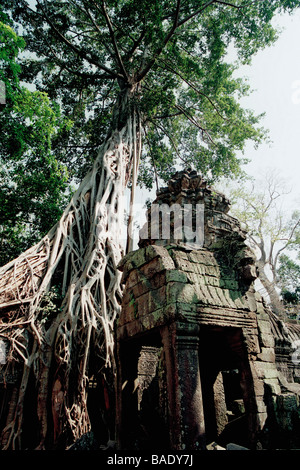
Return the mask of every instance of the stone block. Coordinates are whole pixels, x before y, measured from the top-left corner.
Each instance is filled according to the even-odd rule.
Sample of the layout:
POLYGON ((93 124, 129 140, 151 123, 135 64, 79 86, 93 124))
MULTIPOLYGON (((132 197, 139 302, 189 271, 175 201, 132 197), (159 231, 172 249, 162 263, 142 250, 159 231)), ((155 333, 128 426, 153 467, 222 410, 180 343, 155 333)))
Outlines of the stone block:
POLYGON ((263 395, 262 397, 257 399, 257 409, 258 413, 262 413, 267 412, 267 408, 265 403, 264 402, 263 395))
POLYGON ((150 245, 145 248, 145 258, 148 260, 152 259, 156 257, 159 257, 165 260, 165 262, 170 264, 170 265, 174 266, 174 264, 171 259, 168 251, 165 247, 156 245, 150 245))
POLYGON ((209 305, 211 302, 212 301, 210 293, 206 285, 202 284, 197 284, 193 286, 197 295, 198 301, 198 302, 203 304, 205 305, 209 305))
POLYGON ((197 263, 203 264, 206 266, 218 266, 217 262, 213 255, 205 250, 198 250, 192 252, 188 254, 188 257, 192 262, 197 263))
POLYGON ((194 272, 201 276, 204 276, 206 274, 206 270, 204 265, 198 264, 194 264, 193 267, 194 272))
POLYGON ((190 282, 194 284, 205 284, 205 277, 204 275, 200 275, 197 273, 187 272, 185 273, 189 281, 190 282))
POLYGON ((256 354, 260 351, 258 338, 257 334, 250 332, 252 333, 246 333, 244 337, 244 342, 246 346, 249 355, 250 354, 256 354))
POLYGON ((146 288, 147 286, 148 288, 149 289, 157 289, 165 285, 166 283, 166 274, 170 271, 164 271, 156 274, 149 279, 142 277, 143 282, 146 288))
POLYGON ((134 309, 134 317, 136 318, 141 317, 145 315, 150 312, 151 312, 150 303, 151 296, 149 292, 148 292, 143 295, 137 298, 138 299, 132 298, 130 306, 131 305, 134 309))
MULTIPOLYGON (((144 282, 140 282, 136 284, 130 289, 130 294, 135 298, 136 298, 144 294, 148 291, 149 291, 149 286, 147 286, 144 282)), ((123 303, 128 303, 127 301, 128 293, 126 290, 123 296, 123 303)))
POLYGON ((180 313, 183 317, 188 316, 196 321, 197 315, 197 304, 194 304, 182 302, 177 302, 177 310, 179 315, 180 313))
POLYGON ((207 275, 216 277, 217 278, 221 277, 220 276, 220 271, 219 266, 213 266, 207 265, 209 266, 205 266, 204 269, 207 275))
POLYGON ((262 347, 267 347, 274 348, 275 344, 274 336, 270 333, 272 332, 265 333, 265 332, 262 333, 259 329, 259 340, 262 347))
POLYGON ((246 300, 250 310, 254 312, 256 312, 257 308, 257 305, 254 294, 253 294, 250 292, 248 292, 245 296, 245 300, 246 300))
POLYGON ((258 328, 262 334, 271 334, 271 328, 270 321, 268 320, 261 319, 259 316, 257 319, 258 328))
POLYGON ((260 361, 275 363, 275 353, 273 348, 270 348, 262 347, 261 354, 260 352, 257 356, 260 361))
POLYGON ((268 417, 268 416, 267 412, 262 412, 257 414, 258 425, 260 430, 261 430, 265 427, 266 421, 268 417))
POLYGON ((272 379, 277 379, 278 377, 278 372, 275 364, 273 363, 263 362, 259 361, 255 361, 253 364, 259 378, 272 379))
POLYGON ((256 378, 254 379, 253 377, 253 383, 255 395, 258 397, 263 397, 265 392, 264 380, 256 378))
POLYGON ((155 258, 146 264, 141 267, 140 266, 139 273, 140 271, 140 276, 145 276, 148 280, 156 274, 165 270, 165 264, 163 260, 161 259, 155 258))
POLYGON ((177 270, 166 271, 165 278, 166 282, 173 282, 188 283, 190 273, 187 273, 177 270))
POLYGON ((164 285, 158 289, 150 291, 149 294, 149 312, 162 308, 167 303, 166 292, 167 287, 164 285))
POLYGON ((128 275, 127 279, 126 280, 126 288, 130 288, 129 289, 135 285, 140 282, 140 276, 138 271, 136 270, 132 270, 128 275))
POLYGON ((276 401, 279 409, 289 412, 294 411, 297 413, 298 411, 299 402, 296 395, 293 393, 285 393, 278 396, 276 401))
POLYGON ((225 296, 224 290, 221 288, 217 288, 216 287, 215 292, 218 297, 220 301, 220 306, 228 307, 228 301, 226 297, 225 296))
POLYGON ((261 302, 257 302, 257 313, 259 317, 260 320, 265 320, 269 321, 269 317, 268 313, 267 313, 265 308, 261 302))
POLYGON ((178 268, 183 271, 188 272, 195 272, 195 266, 189 261, 184 259, 179 261, 177 260, 176 260, 178 264, 178 268))
POLYGON ((204 279, 205 283, 210 286, 219 287, 219 279, 217 277, 209 276, 205 276, 204 279))
POLYGON ((246 306, 243 298, 239 290, 229 290, 228 292, 230 297, 234 303, 237 309, 245 309, 246 306))
POLYGON ((224 295, 226 302, 225 306, 226 305, 230 307, 230 308, 234 308, 235 310, 236 306, 230 295, 230 292, 226 289, 222 289, 222 294, 224 295))
POLYGON ((209 304, 213 306, 214 305, 219 306, 223 306, 222 302, 219 296, 218 295, 217 288, 214 287, 209 285, 206 285, 206 289, 209 294, 209 304))
POLYGON ((179 282, 169 282, 167 285, 166 294, 166 298, 168 303, 184 302, 185 303, 197 303, 198 301, 197 293, 194 286, 190 284, 186 284, 179 282))
POLYGON ((277 395, 281 393, 281 388, 277 378, 271 379, 268 378, 264 379, 264 384, 268 385, 273 395, 277 395))
POLYGON ((167 250, 161 246, 151 245, 141 249, 132 252, 125 256, 119 264, 119 268, 123 273, 123 282, 128 277, 132 270, 144 268, 145 265, 156 266, 156 273, 158 270, 171 269, 175 269, 174 262, 170 256, 167 250))
POLYGON ((136 306, 133 305, 133 304, 129 304, 125 306, 123 306, 122 313, 122 314, 118 320, 118 328, 134 320, 135 320, 136 314, 136 306))
POLYGON ((176 261, 184 260, 189 261, 190 259, 190 258, 187 252, 181 249, 175 249, 171 247, 170 247, 168 251, 171 257, 176 259, 176 261))

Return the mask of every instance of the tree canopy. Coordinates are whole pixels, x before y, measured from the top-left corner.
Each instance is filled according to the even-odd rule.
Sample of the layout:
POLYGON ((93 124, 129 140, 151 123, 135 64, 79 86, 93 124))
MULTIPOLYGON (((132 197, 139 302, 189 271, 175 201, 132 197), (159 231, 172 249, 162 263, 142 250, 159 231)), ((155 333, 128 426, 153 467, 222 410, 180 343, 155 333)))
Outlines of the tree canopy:
POLYGON ((281 289, 283 299, 286 304, 299 305, 300 301, 300 264, 293 260, 286 254, 282 254, 279 259, 279 266, 277 271, 278 283, 281 289))
POLYGON ((74 126, 54 140, 53 148, 68 165, 73 178, 82 179, 106 136, 111 122, 113 108, 119 88, 138 85, 139 109, 143 117, 144 145, 140 168, 140 181, 151 188, 156 174, 165 180, 178 164, 192 166, 211 179, 224 175, 235 176, 240 173, 240 164, 245 161, 236 155, 243 150, 248 138, 258 144, 264 138, 264 132, 258 125, 259 117, 239 106, 239 98, 249 92, 249 87, 242 80, 232 78, 236 66, 226 62, 228 47, 235 46, 240 62, 248 62, 258 50, 273 43, 278 35, 270 22, 276 12, 291 11, 299 5, 299 1, 254 1, 242 0, 230 2, 220 1, 151 1, 146 0, 106 1, 67 0, 3 1, 4 5, 11 13, 16 23, 20 22, 28 50, 32 53, 22 65, 22 76, 26 81, 34 82, 39 90, 47 92, 50 98, 59 101, 65 115, 75 121, 74 126))
POLYGON ((21 68, 18 60, 25 46, 24 39, 18 36, 11 27, 6 17, 6 23, 0 21, 0 37, 1 41, 0 52, 0 78, 5 96, 5 104, 1 105, 0 114, 1 139, 0 144, 0 224, 1 228, 0 241, 0 265, 4 264, 38 241, 49 230, 59 217, 66 202, 66 193, 68 176, 66 166, 57 160, 51 149, 51 143, 53 138, 62 128, 66 128, 67 124, 61 114, 58 105, 51 103, 46 93, 39 91, 31 91, 20 83, 21 68))

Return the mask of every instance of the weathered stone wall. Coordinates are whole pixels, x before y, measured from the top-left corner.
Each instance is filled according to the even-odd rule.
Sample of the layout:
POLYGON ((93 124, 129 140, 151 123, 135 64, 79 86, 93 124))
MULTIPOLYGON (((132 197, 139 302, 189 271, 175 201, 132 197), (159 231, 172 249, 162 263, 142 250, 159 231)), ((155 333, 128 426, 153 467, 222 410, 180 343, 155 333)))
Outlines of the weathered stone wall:
MULTIPOLYGON (((189 420, 198 431, 194 446, 203 445, 205 422, 202 408, 205 403, 201 397, 201 377, 210 382, 213 389, 217 432, 221 434, 227 419, 221 381, 216 379, 222 368, 222 350, 216 358, 207 357, 201 346, 198 354, 201 331, 218 332, 213 338, 227 341, 227 363, 233 364, 231 357, 237 362, 241 376, 242 397, 245 405, 249 431, 249 445, 271 447, 276 445, 276 436, 285 436, 287 446, 298 444, 290 437, 299 424, 299 384, 288 383, 276 361, 275 338, 269 311, 259 293, 255 291, 254 284, 256 273, 254 255, 245 243, 246 235, 236 220, 228 215, 229 203, 226 197, 210 189, 196 173, 187 171, 176 174, 167 188, 160 192, 155 203, 173 204, 204 203, 204 236, 202 245, 195 246, 183 237, 179 240, 171 236, 168 240, 145 238, 145 232, 150 226, 144 227, 139 249, 126 256, 120 264, 125 286, 121 316, 118 323, 117 336, 119 344, 127 344, 133 339, 139 339, 139 344, 150 335, 155 335, 161 343, 169 370, 166 381, 168 405, 163 413, 166 424, 176 430, 170 434, 171 444, 180 448, 186 440, 193 439, 193 433, 187 434, 182 430, 185 425, 185 413, 189 413, 189 420), (178 393, 188 394, 189 373, 194 376, 189 387, 194 388, 198 399, 191 404, 182 397, 178 399, 178 393), (211 374, 200 374, 205 364, 212 369, 211 374), (200 366, 199 379, 195 375, 200 366), (176 415, 176 419, 170 417, 170 413, 176 415), (173 435, 180 434, 178 439, 173 435)), ((119 403, 119 416, 122 408, 122 398, 119 403)), ((122 375, 121 365, 118 373, 122 375)))

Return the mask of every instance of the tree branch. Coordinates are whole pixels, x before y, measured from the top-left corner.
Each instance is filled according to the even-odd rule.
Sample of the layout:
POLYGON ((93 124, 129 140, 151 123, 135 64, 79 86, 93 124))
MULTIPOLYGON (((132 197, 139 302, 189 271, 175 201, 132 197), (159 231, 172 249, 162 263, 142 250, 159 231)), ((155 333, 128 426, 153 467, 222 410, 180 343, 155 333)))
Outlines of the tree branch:
POLYGON ((107 12, 106 9, 104 1, 102 1, 102 8, 103 12, 109 31, 113 46, 116 56, 118 62, 123 75, 128 81, 128 75, 122 60, 116 41, 115 36, 111 22, 107 12))
MULTIPOLYGON (((202 134, 206 134, 212 144, 215 145, 215 143, 209 133, 204 127, 199 124, 199 122, 190 115, 187 110, 180 105, 178 104, 173 104, 171 105, 180 111, 176 114, 182 114, 195 126, 200 130, 202 131, 202 134)), ((144 85, 144 89, 148 89, 148 87, 144 85)))
POLYGON ((181 156, 178 150, 176 143, 175 143, 173 138, 165 128, 165 127, 158 124, 151 120, 149 120, 154 126, 160 129, 163 133, 165 135, 168 137, 173 147, 178 158, 184 162, 185 164, 186 162, 181 156))
POLYGON ((159 191, 159 187, 158 180, 157 170, 155 162, 155 160, 151 151, 151 146, 148 135, 147 131, 145 126, 143 126, 144 132, 144 134, 146 138, 147 144, 148 142, 149 151, 153 165, 154 172, 156 184, 157 191, 159 191))
POLYGON ((51 44, 50 45, 46 38, 45 41, 49 49, 52 53, 58 63, 60 63, 61 69, 64 69, 73 74, 77 76, 82 78, 93 79, 112 79, 111 75, 107 74, 100 74, 94 73, 96 74, 91 74, 84 72, 80 72, 71 68, 59 57, 58 56, 56 52, 53 48, 51 44))
MULTIPOLYGON (((103 35, 103 32, 100 28, 96 22, 89 9, 85 2, 84 1, 85 8, 80 8, 79 6, 75 4, 75 6, 78 6, 82 12, 86 15, 87 14, 94 27, 94 30, 98 33, 101 39, 103 35)), ((106 41, 101 41, 101 42, 107 50, 110 55, 113 56, 113 54, 109 47, 106 41)), ((75 3, 71 0, 68 0, 72 3, 75 3)))
POLYGON ((211 5, 216 3, 225 5, 233 7, 238 9, 243 8, 225 1, 211 0, 206 3, 206 4, 181 20, 179 22, 180 5, 180 0, 178 0, 177 3, 174 20, 172 26, 169 31, 165 38, 162 42, 161 45, 154 54, 152 58, 149 62, 139 74, 136 79, 138 82, 142 80, 153 66, 156 60, 172 37, 174 33, 178 28, 186 23, 191 19, 197 16, 207 9, 211 5))
MULTIPOLYGON (((291 231, 289 236, 285 239, 286 241, 285 245, 279 249, 277 253, 276 254, 274 261, 274 267, 276 267, 279 256, 282 251, 283 251, 292 243, 291 240, 296 230, 300 223, 300 219, 298 219, 296 223, 294 225, 291 231)), ((284 240, 282 239, 281 239, 282 241, 284 240)), ((280 241, 279 239, 278 241, 280 241)))
POLYGON ((207 8, 211 5, 217 2, 215 1, 217 0, 212 0, 208 2, 203 6, 197 10, 193 13, 192 13, 179 22, 178 23, 178 27, 181 26, 187 22, 194 17, 200 14, 207 8))
POLYGON ((178 116, 183 114, 182 110, 177 112, 165 115, 155 115, 154 118, 157 119, 166 119, 178 116))
POLYGON ((216 3, 221 4, 223 5, 232 7, 238 9, 242 9, 243 7, 244 6, 239 6, 228 2, 222 1, 220 1, 216 0, 216 3))
POLYGON ((174 106, 184 114, 191 123, 201 130, 203 134, 206 134, 209 139, 211 143, 215 145, 215 143, 207 130, 207 129, 204 128, 190 115, 189 114, 182 106, 178 105, 175 104, 174 106))
POLYGON ((169 32, 166 36, 161 45, 154 54, 151 60, 150 61, 139 74, 136 79, 137 82, 140 82, 147 74, 154 64, 157 58, 161 53, 173 35, 179 24, 179 17, 181 0, 177 0, 177 4, 175 13, 174 18, 173 24, 169 32))
MULTIPOLYGON (((196 86, 187 79, 180 73, 172 68, 166 61, 162 60, 165 66, 165 68, 168 68, 170 72, 174 73, 176 75, 183 81, 198 94, 206 98, 221 118, 226 121, 230 121, 227 118, 223 117, 218 109, 209 96, 197 89, 196 86)), ((159 66, 159 67, 163 68, 160 66, 159 66)))
POLYGON ((86 60, 90 63, 96 66, 107 73, 113 78, 124 78, 123 76, 113 71, 107 67, 86 54, 84 51, 80 49, 76 46, 63 35, 57 28, 47 14, 40 2, 40 0, 37 1, 43 13, 45 19, 54 32, 64 44, 68 46, 72 50, 80 57, 86 60))
MULTIPOLYGON (((127 56, 127 60, 130 61, 133 56, 133 55, 135 51, 141 43, 145 35, 146 31, 144 28, 140 35, 138 39, 134 41, 134 43, 130 51, 128 51, 127 56)), ((132 37, 131 39, 133 40, 132 37)))

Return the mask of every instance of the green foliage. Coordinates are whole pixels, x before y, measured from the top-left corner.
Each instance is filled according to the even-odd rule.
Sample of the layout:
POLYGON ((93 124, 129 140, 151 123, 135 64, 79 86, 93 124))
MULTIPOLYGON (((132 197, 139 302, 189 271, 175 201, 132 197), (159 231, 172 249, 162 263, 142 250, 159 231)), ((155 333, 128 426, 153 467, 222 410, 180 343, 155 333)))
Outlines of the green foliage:
POLYGON ((278 283, 281 289, 281 293, 285 303, 290 304, 300 304, 300 265, 295 261, 285 254, 282 254, 279 259, 279 266, 277 271, 278 283))
POLYGON ((281 11, 290 11, 299 6, 299 1, 257 0, 250 2, 246 0, 200 2, 196 0, 168 1, 130 0, 114 1, 58 0, 37 1, 34 9, 27 0, 3 0, 4 6, 25 29, 24 36, 29 49, 34 55, 23 64, 23 78, 34 80, 39 90, 46 91, 52 99, 59 100, 66 116, 74 120, 74 126, 54 140, 53 149, 65 162, 73 179, 80 180, 91 165, 99 147, 109 131, 113 107, 119 88, 137 83, 141 84, 138 100, 143 119, 145 141, 140 170, 140 183, 150 187, 157 175, 165 181, 177 165, 192 167, 202 172, 205 177, 214 180, 222 176, 240 176, 241 166, 246 160, 236 155, 243 151, 248 140, 258 144, 265 138, 265 131, 259 127, 260 116, 254 116, 252 112, 240 107, 239 98, 250 91, 240 79, 233 79, 233 72, 240 63, 249 63, 251 58, 258 50, 271 44, 276 40, 277 34, 271 23, 273 16, 281 11), (235 67, 225 62, 228 49, 232 45, 236 48, 239 60, 235 67))
POLYGON ((37 311, 38 316, 40 325, 45 327, 46 331, 49 325, 53 319, 57 314, 57 313, 61 308, 61 302, 62 300, 59 288, 53 286, 43 297, 37 311))
POLYGON ((2 17, 1 78, 7 87, 7 105, 1 113, 2 137, 0 150, 2 162, 2 182, 0 196, 2 214, 0 223, 5 226, 2 245, 6 260, 13 255, 8 253, 12 245, 14 254, 39 237, 59 215, 67 180, 66 167, 70 181, 79 182, 91 166, 103 141, 110 132, 114 106, 120 91, 126 87, 138 86, 135 98, 142 117, 144 142, 138 182, 151 188, 157 178, 166 180, 179 166, 197 168, 211 183, 222 176, 233 177, 241 176, 241 163, 246 163, 243 153, 248 139, 258 145, 266 138, 266 131, 259 126, 260 117, 240 107, 240 98, 250 92, 248 84, 232 75, 240 63, 250 63, 251 58, 259 49, 271 45, 278 35, 272 24, 273 16, 283 11, 292 11, 300 5, 299 1, 267 0, 245 0, 200 2, 196 0, 109 0, 105 2, 98 0, 44 0, 2 0, 2 17), (234 65, 227 63, 227 52, 232 45, 237 50, 238 60, 234 65), (19 85, 19 80, 34 84, 38 91, 30 92, 19 85), (10 27, 13 21, 8 18, 14 18, 14 27, 22 27, 22 40, 10 27), (17 60, 18 55, 24 48, 26 40, 26 54, 17 60), (17 251, 15 239, 20 241, 17 251))
POLYGON ((0 126, 1 130, 0 151, 0 254, 0 265, 4 264, 26 249, 41 238, 58 219, 65 203, 68 175, 65 165, 57 160, 51 149, 51 139, 63 129, 68 128, 69 123, 62 117, 58 105, 51 104, 45 92, 31 91, 20 83, 21 68, 18 59, 25 47, 25 43, 8 24, 0 22, 0 80, 5 87, 6 95, 6 105, 0 108, 0 126))

